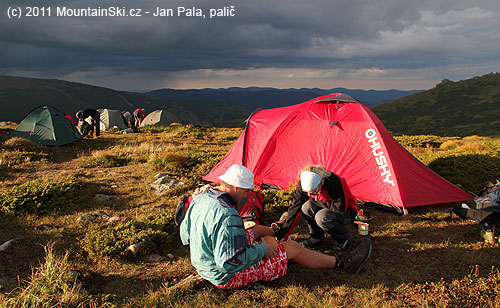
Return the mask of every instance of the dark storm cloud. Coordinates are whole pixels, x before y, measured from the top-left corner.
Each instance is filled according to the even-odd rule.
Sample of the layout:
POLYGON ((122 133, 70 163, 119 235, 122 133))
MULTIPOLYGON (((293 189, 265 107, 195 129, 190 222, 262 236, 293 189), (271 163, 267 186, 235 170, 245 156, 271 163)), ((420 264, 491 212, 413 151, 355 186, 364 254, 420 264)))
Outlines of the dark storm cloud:
POLYGON ((450 65, 452 73, 463 63, 478 68, 499 64, 498 49, 499 45, 500 7, 498 0, 481 0, 472 2, 467 0, 404 1, 396 0, 367 0, 335 1, 328 0, 296 1, 284 0, 224 1, 88 0, 28 0, 20 1, 8 0, 0 5, 3 15, 0 21, 0 73, 7 74, 14 72, 37 72, 41 76, 61 75, 103 68, 116 72, 179 71, 203 69, 227 69, 242 70, 254 68, 281 68, 340 69, 349 70, 354 78, 357 70, 380 67, 380 72, 403 70, 427 70, 427 77, 437 78, 444 66, 450 65), (55 6, 71 8, 123 7, 153 11, 158 6, 162 8, 173 8, 175 13, 178 6, 200 8, 207 14, 210 9, 235 8, 235 17, 202 18, 182 16, 164 17, 55 17, 55 6), (7 18, 8 7, 21 6, 52 7, 52 17, 38 17, 15 19, 7 18))

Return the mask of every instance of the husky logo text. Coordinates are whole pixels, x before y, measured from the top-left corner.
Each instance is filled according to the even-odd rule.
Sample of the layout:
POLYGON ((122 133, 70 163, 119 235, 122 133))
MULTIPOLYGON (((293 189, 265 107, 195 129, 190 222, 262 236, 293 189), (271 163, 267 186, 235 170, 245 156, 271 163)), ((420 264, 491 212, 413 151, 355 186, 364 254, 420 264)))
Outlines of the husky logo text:
POLYGON ((383 151, 378 151, 381 149, 381 145, 378 141, 377 142, 378 138, 374 129, 368 129, 365 133, 365 137, 367 138, 369 143, 372 150, 372 153, 374 157, 379 169, 381 172, 380 174, 383 179, 383 182, 387 183, 393 186, 395 186, 394 180, 392 178, 392 173, 387 162, 386 156, 385 156, 383 151))

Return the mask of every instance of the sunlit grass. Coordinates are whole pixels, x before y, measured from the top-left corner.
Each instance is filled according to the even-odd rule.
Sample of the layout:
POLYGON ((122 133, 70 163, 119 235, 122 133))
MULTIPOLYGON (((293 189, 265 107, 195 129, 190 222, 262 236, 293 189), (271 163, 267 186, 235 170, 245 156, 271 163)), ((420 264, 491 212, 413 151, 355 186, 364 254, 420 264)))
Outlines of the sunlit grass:
MULTIPOLYGON (((197 273, 189 261, 189 248, 181 245, 176 228, 170 219, 180 196, 191 193, 230 148, 241 133, 240 129, 169 126, 144 129, 142 133, 121 135, 116 132, 104 132, 99 139, 88 139, 74 147, 75 157, 55 164, 52 159, 20 160, 14 165, 3 165, 0 192, 7 192, 23 183, 46 177, 53 181, 72 177, 84 184, 76 190, 77 194, 58 203, 65 211, 26 212, 17 217, 0 215, 3 231, 0 235, 0 244, 21 234, 24 238, 7 253, 0 254, 0 278, 16 273, 19 277, 18 287, 6 285, 0 294, 0 307, 243 307, 499 307, 500 275, 494 266, 500 258, 499 245, 483 243, 477 223, 443 219, 449 216, 449 208, 432 208, 405 216, 369 208, 374 218, 370 223, 370 233, 374 246, 364 274, 348 275, 338 270, 305 270, 291 263, 287 276, 274 282, 262 283, 235 290, 219 290, 204 280, 179 285, 185 278, 197 273), (122 254, 127 245, 141 240, 151 240, 162 257, 173 255, 158 262, 148 261, 147 256, 135 258, 122 254), (186 184, 181 187, 157 196, 149 186, 160 171, 186 184), (84 274, 85 280, 76 284, 64 274, 51 275, 48 280, 35 273, 44 267, 63 272, 76 268, 84 274), (41 261, 31 252, 33 245, 46 244, 55 241, 68 252, 59 258, 51 249, 41 261), (79 217, 99 212, 121 218, 113 224, 103 220, 78 221, 79 217), (109 200, 94 199, 96 193, 112 196, 109 200), (34 264, 31 274, 23 269, 23 264, 34 264), (38 302, 28 294, 35 294, 47 303, 38 302), (45 232, 40 225, 49 225, 53 228, 45 232), (57 269, 51 265, 57 262, 63 264, 57 269)), ((477 192, 490 182, 500 179, 499 163, 500 139, 472 136, 464 138, 431 136, 399 136, 398 140, 413 155, 452 182, 463 185, 465 189, 477 192)), ((291 203, 292 187, 285 191, 263 191, 265 198, 265 224, 277 220, 291 203)), ((301 240, 307 237, 307 226, 300 220, 300 227, 291 238, 301 240)), ((316 249, 329 253, 331 239, 327 236, 327 244, 316 249)), ((32 154, 50 153, 35 146, 32 154)), ((14 153, 17 149, 6 147, 1 153, 14 153)), ((351 233, 357 238, 355 226, 349 226, 351 233)))
POLYGON ((41 266, 34 270, 28 281, 26 286, 13 291, 13 296, 7 298, 0 302, 0 307, 10 308, 23 307, 80 307, 86 303, 89 299, 89 295, 83 290, 77 282, 76 274, 71 272, 68 253, 61 257, 54 253, 53 244, 50 244, 44 247, 45 251, 45 257, 44 262, 41 266))

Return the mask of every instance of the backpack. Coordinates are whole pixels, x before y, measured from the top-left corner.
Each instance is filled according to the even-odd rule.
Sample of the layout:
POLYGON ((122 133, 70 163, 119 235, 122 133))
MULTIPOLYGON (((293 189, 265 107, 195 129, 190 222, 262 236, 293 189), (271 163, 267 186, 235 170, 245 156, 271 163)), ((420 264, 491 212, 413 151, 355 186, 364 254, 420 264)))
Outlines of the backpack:
POLYGON ((175 223, 178 227, 181 224, 184 218, 190 204, 193 199, 193 195, 183 195, 178 201, 176 209, 174 216, 175 223))
POLYGON ((477 198, 474 200, 478 209, 485 208, 491 206, 496 206, 500 205, 500 182, 496 184, 496 185, 488 187, 479 193, 477 198))
POLYGON ((478 197, 474 201, 476 204, 476 208, 472 209, 465 205, 452 208, 450 214, 450 219, 454 214, 463 219, 469 219, 478 223, 481 227, 481 234, 487 242, 491 242, 495 240, 495 235, 499 233, 500 229, 500 183, 489 187, 480 192, 478 197))
POLYGON ((455 207, 451 210, 451 214, 455 214, 462 219, 469 219, 474 221, 481 225, 492 226, 500 226, 500 206, 496 205, 495 206, 491 206, 479 209, 473 209, 461 207, 455 207))
POLYGON ((257 224, 261 224, 264 207, 264 197, 262 193, 253 191, 248 191, 246 198, 242 199, 236 207, 237 211, 239 212, 241 216, 244 221, 253 221, 257 224))
MULTIPOLYGON (((264 197, 262 193, 253 191, 248 191, 247 196, 235 207, 244 221, 252 221, 256 223, 256 224, 260 224, 262 220, 264 208, 264 197)), ((176 210, 174 216, 176 225, 180 226, 191 203, 193 199, 193 195, 183 195, 178 201, 176 210)))
POLYGON ((480 192, 478 197, 474 200, 476 204, 476 209, 472 209, 465 206, 452 208, 450 215, 454 214, 463 219, 469 219, 474 221, 481 225, 483 237, 485 232, 490 232, 494 238, 494 234, 500 230, 500 186, 498 182, 496 185, 487 188, 480 192))
POLYGON ((475 209, 472 209, 467 206, 463 205, 460 207, 455 207, 452 209, 450 214, 455 214, 462 219, 470 219, 482 224, 484 223, 486 219, 494 213, 500 213, 500 182, 495 185, 487 187, 479 193, 477 198, 474 200, 476 207, 475 209))

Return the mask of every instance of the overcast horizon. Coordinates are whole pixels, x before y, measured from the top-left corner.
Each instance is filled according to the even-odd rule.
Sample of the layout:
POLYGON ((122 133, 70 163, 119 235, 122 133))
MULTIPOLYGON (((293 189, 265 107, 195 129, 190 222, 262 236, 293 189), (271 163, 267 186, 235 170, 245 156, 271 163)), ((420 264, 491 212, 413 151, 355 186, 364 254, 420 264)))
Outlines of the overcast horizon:
POLYGON ((306 88, 330 89, 339 87, 369 90, 428 90, 444 79, 456 81, 500 71, 500 2, 496 0, 467 1, 463 0, 408 1, 384 0, 362 1, 314 0, 306 2, 278 0, 271 2, 256 0, 250 2, 217 0, 212 1, 102 0, 5 0, 0 6, 2 13, 0 20, 0 74, 36 78, 52 78, 129 91, 144 91, 163 88, 184 89, 241 87, 306 88), (77 15, 105 15, 106 17, 81 17, 77 15))

